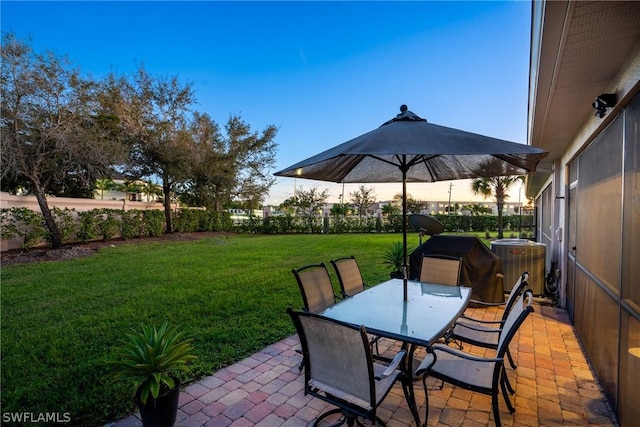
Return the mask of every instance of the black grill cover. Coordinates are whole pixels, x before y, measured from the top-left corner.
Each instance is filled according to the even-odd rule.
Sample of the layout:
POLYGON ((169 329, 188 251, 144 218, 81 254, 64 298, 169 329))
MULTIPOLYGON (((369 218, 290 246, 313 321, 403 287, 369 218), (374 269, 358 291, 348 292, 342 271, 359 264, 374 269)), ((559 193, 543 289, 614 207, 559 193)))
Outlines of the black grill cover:
POLYGON ((504 302, 504 292, 502 280, 498 275, 502 270, 501 259, 482 243, 480 239, 474 236, 460 236, 434 235, 411 253, 409 263, 410 279, 418 279, 420 274, 422 258, 425 254, 440 254, 461 257, 463 261, 460 278, 460 285, 472 288, 472 299, 493 303, 504 302))

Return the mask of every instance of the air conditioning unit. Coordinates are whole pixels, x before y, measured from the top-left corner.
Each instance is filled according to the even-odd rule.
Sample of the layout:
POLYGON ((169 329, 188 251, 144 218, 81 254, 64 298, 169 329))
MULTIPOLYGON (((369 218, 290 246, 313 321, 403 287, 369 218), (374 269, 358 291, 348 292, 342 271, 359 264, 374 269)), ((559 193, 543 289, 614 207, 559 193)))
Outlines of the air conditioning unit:
POLYGON ((532 242, 526 239, 504 239, 491 242, 491 251, 501 258, 504 277, 503 282, 505 292, 510 292, 516 282, 522 273, 526 271, 529 272, 529 286, 535 295, 543 295, 545 290, 545 271, 546 245, 542 243, 532 242))

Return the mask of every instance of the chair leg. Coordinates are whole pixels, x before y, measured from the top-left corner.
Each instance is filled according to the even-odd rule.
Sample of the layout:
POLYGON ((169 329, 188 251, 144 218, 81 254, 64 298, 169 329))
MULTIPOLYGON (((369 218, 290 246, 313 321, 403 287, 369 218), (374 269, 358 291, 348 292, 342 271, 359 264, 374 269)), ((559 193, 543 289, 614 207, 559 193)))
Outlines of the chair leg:
POLYGON ((453 342, 461 351, 463 348, 462 342, 457 340, 454 338, 452 338, 453 333, 453 329, 449 329, 445 334, 443 337, 444 345, 448 345, 453 342))
POLYGON ((508 347, 506 351, 507 357, 511 366, 513 370, 517 369, 517 367, 514 362, 513 359, 509 350, 509 348, 508 347))
POLYGON ((495 390, 492 393, 492 407, 494 416, 494 420, 496 427, 501 427, 500 414, 498 402, 498 392, 499 391, 495 390))
POLYGON ((514 413, 515 409, 512 405, 508 396, 505 383, 504 381, 500 381, 503 396, 510 413, 514 413))
MULTIPOLYGON (((336 408, 327 412, 326 412, 318 417, 314 423, 312 427, 317 427, 321 421, 330 416, 335 414, 342 413, 342 411, 340 408, 336 408)), ((335 427, 340 426, 346 423, 350 426, 352 426, 354 422, 354 419, 343 416, 337 423, 332 425, 331 427, 335 427)))
MULTIPOLYGON (((425 418, 424 423, 421 427, 427 427, 429 409, 428 392, 426 383, 427 375, 423 375, 422 381, 425 394, 425 418)), ((442 386, 444 383, 444 381, 442 381, 442 386)))
POLYGON ((295 351, 303 356, 301 361, 299 365, 298 366, 298 370, 301 372, 304 366, 304 356, 301 349, 296 349, 295 351))
POLYGON ((506 384, 506 386, 510 394, 515 394, 515 391, 511 384, 506 372, 506 370, 503 365, 502 372, 502 377, 506 384))

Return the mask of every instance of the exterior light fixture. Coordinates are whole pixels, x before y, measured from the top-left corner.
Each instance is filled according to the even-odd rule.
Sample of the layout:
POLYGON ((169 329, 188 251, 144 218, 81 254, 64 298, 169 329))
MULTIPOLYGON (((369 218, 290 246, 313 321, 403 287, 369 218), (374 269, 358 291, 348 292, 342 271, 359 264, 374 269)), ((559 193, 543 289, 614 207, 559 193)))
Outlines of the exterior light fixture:
POLYGON ((617 101, 617 97, 615 93, 607 93, 599 95, 595 98, 595 102, 591 104, 596 111, 595 116, 601 118, 605 116, 607 108, 611 108, 615 105, 617 101))

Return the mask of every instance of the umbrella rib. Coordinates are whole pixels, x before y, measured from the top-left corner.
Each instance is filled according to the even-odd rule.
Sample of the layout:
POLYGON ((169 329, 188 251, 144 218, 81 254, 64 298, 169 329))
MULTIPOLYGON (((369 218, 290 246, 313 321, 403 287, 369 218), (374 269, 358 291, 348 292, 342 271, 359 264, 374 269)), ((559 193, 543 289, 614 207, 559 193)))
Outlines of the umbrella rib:
MULTIPOLYGON (((427 161, 427 160, 437 157, 436 155, 433 155, 428 157, 422 156, 421 157, 420 162, 423 163, 424 163, 425 168, 428 172, 432 182, 435 182, 436 180, 434 175, 427 161)), ((416 164, 418 163, 417 161, 416 164)))
MULTIPOLYGON (((393 162, 378 156, 372 155, 369 154, 368 157, 369 157, 394 166, 401 167, 401 164, 397 164, 393 162)), ((397 155, 395 156, 400 162, 400 160, 397 155)))

